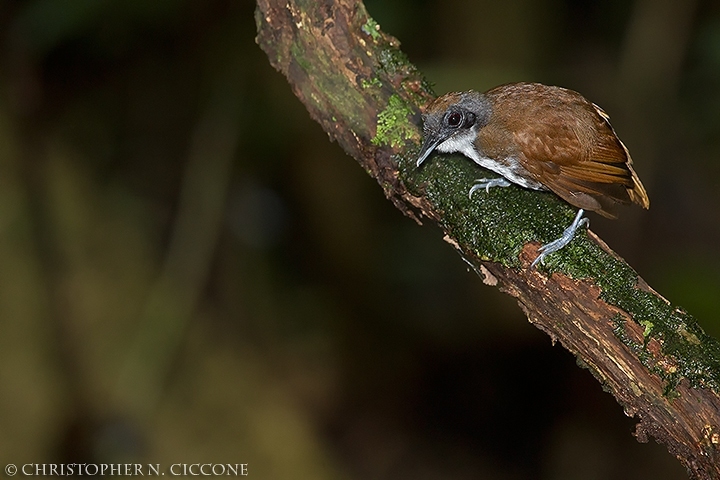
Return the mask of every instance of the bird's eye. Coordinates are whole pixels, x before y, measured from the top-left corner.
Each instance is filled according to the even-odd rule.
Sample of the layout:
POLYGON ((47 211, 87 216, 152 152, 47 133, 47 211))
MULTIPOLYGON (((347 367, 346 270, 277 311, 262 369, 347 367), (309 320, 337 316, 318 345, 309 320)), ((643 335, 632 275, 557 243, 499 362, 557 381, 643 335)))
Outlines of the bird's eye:
POLYGON ((461 113, 457 112, 452 112, 447 116, 446 121, 449 127, 458 127, 462 123, 463 117, 461 113))

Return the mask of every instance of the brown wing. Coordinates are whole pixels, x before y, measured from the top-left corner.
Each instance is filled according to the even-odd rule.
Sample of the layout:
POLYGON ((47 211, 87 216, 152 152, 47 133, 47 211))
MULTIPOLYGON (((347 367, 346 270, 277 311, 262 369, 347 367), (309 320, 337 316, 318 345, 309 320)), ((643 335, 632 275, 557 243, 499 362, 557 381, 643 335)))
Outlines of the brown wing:
POLYGON ((608 116, 599 108, 574 91, 537 84, 515 84, 496 94, 495 102, 506 104, 494 110, 513 112, 505 120, 508 130, 512 132, 519 149, 520 162, 534 178, 572 205, 613 218, 615 205, 634 202, 646 208, 650 207, 648 197, 639 179, 631 166, 632 162, 628 151, 617 137, 608 120, 608 116))

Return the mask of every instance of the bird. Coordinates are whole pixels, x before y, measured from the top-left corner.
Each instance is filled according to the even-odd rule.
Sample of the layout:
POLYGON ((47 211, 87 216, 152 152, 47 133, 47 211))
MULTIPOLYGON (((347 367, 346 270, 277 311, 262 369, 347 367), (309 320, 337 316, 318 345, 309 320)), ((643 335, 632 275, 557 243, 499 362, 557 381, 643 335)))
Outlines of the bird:
POLYGON ((538 83, 521 82, 501 85, 482 93, 473 90, 447 93, 430 102, 423 114, 423 143, 416 164, 418 169, 434 150, 443 153, 461 153, 482 167, 499 174, 499 178, 483 178, 476 181, 469 191, 470 198, 477 191, 515 184, 528 189, 551 192, 579 210, 574 219, 559 238, 540 247, 531 268, 544 261, 549 254, 559 251, 573 240, 579 228, 590 225, 584 211, 595 212, 607 218, 616 218, 617 205, 637 204, 648 210, 650 202, 645 188, 633 168, 630 153, 611 126, 608 115, 598 106, 574 90, 538 83))

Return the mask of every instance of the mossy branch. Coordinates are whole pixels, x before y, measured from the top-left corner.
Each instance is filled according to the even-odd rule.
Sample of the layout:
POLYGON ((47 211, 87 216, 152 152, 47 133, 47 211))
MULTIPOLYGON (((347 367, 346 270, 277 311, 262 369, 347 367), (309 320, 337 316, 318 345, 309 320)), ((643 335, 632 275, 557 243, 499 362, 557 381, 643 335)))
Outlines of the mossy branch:
POLYGON ((517 298, 530 321, 568 349, 615 397, 629 415, 639 418, 635 436, 644 442, 650 435, 666 445, 696 479, 720 479, 720 342, 706 335, 689 314, 671 304, 651 288, 592 232, 577 237, 567 248, 550 256, 540 269, 528 268, 541 243, 557 238, 574 216, 574 210, 551 194, 516 188, 496 189, 469 199, 467 193, 478 174, 477 166, 458 156, 428 162, 419 170, 414 163, 421 139, 421 108, 435 96, 421 74, 399 50, 399 41, 381 31, 359 0, 259 0, 256 15, 258 44, 267 54, 272 65, 286 76, 292 89, 307 108, 311 117, 376 179, 395 206, 413 219, 429 218, 439 225, 448 240, 488 283, 517 298))

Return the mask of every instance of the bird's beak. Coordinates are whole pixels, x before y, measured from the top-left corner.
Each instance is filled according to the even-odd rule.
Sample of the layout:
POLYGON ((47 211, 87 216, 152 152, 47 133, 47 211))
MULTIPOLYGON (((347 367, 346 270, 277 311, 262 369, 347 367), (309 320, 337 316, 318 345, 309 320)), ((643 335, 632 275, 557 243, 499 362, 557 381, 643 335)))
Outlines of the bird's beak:
POLYGON ((430 136, 425 139, 422 147, 420 155, 416 163, 416 166, 419 167, 430 155, 434 150, 441 142, 443 138, 437 138, 434 136, 430 136))

